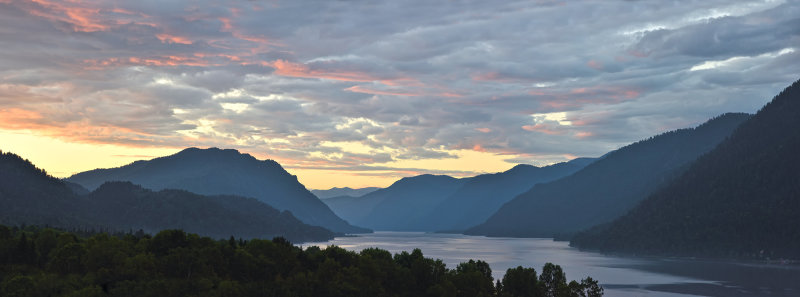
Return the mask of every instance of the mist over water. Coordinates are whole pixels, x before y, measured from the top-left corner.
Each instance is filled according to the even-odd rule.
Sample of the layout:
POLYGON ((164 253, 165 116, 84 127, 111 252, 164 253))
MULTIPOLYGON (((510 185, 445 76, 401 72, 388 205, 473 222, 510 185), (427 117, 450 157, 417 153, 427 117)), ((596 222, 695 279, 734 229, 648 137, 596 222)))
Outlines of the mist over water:
POLYGON ((604 287, 607 296, 797 296, 800 292, 800 267, 789 265, 774 265, 676 259, 620 257, 582 251, 568 246, 568 242, 556 242, 550 239, 528 238, 495 238, 454 234, 436 234, 417 232, 377 232, 353 237, 338 237, 331 241, 311 244, 323 247, 336 245, 349 250, 358 251, 374 246, 395 253, 420 248, 425 257, 444 260, 448 268, 455 268, 457 264, 471 259, 482 260, 490 264, 495 279, 501 279, 507 268, 519 266, 536 268, 538 274, 546 261, 562 266, 568 279, 579 280, 588 276, 598 280, 604 287))

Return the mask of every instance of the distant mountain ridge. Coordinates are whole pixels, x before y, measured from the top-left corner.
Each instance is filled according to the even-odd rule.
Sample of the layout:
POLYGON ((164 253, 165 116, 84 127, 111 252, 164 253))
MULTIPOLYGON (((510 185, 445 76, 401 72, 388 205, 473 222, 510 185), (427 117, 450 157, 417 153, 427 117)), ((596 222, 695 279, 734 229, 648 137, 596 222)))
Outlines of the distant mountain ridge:
POLYGON ((507 171, 498 173, 479 175, 471 178, 460 188, 449 196, 427 215, 431 229, 437 231, 460 232, 485 221, 505 203, 539 183, 547 182, 567 176, 581 169, 594 161, 594 158, 577 158, 570 161, 542 167, 520 164, 507 171))
POLYGON ((382 188, 376 187, 355 188, 343 187, 335 187, 330 189, 324 190, 316 189, 318 190, 311 190, 311 192, 321 199, 325 199, 342 196, 359 197, 375 191, 382 188))
POLYGON ((800 259, 800 79, 784 90, 717 147, 691 164, 684 173, 664 187, 655 192, 630 212, 609 224, 597 227, 577 235, 570 244, 578 247, 607 251, 643 254, 738 258, 783 258, 800 259))
POLYGON ((571 174, 595 160, 588 158, 579 158, 574 160, 543 167, 527 165, 518 165, 506 172, 479 175, 474 177, 458 179, 446 176, 423 175, 401 179, 387 188, 378 190, 361 197, 340 196, 322 200, 327 204, 340 216, 350 221, 379 230, 404 231, 445 231, 462 230, 482 222, 492 214, 504 203, 538 183, 553 180, 571 174))
POLYGON ((128 181, 156 191, 166 189, 180 189, 203 195, 234 195, 254 198, 280 210, 288 210, 304 223, 325 227, 336 232, 349 233, 369 232, 368 229, 356 227, 338 217, 323 203, 300 183, 297 178, 286 171, 274 160, 259 160, 248 154, 244 154, 232 149, 208 148, 210 149, 188 148, 173 155, 145 161, 139 161, 117 168, 91 170, 71 176, 66 180, 82 185, 91 191, 107 181, 128 181))
POLYGON ((521 237, 550 237, 573 233, 598 224, 608 222, 624 214, 656 189, 675 177, 691 162, 712 149, 729 135, 740 124, 751 116, 747 114, 729 113, 710 120, 695 128, 681 129, 661 134, 618 149, 571 175, 548 183, 539 184, 505 204, 484 223, 467 230, 464 234, 477 235, 521 237))
POLYGON ((430 209, 436 206, 445 198, 466 182, 464 179, 459 179, 444 175, 434 175, 427 174, 418 176, 402 178, 389 187, 372 192, 361 197, 356 198, 358 203, 364 204, 363 215, 353 218, 356 224, 377 230, 394 231, 424 231, 428 230, 420 222, 430 209))
POLYGON ((217 238, 233 236, 245 238, 267 238, 282 236, 297 242, 329 240, 335 233, 323 228, 304 224, 288 212, 281 212, 255 199, 232 196, 205 196, 178 190, 151 191, 128 182, 109 182, 101 185, 92 192, 79 195, 73 185, 52 177, 15 154, 1 153, 0 158, 0 222, 8 225, 33 224, 69 228, 98 228, 124 231, 141 229, 151 232, 177 228, 217 238))

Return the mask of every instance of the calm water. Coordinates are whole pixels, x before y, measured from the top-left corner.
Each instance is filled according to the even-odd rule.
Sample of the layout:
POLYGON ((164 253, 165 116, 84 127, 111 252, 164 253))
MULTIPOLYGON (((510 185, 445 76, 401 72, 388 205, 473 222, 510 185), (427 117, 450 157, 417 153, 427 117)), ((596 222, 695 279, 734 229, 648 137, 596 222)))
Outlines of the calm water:
POLYGON ((420 248, 426 257, 442 259, 451 269, 459 263, 472 259, 484 260, 491 265, 495 279, 501 278, 507 268, 519 266, 534 267, 538 272, 547 261, 563 266, 568 278, 578 280, 587 276, 597 279, 605 287, 606 296, 800 296, 800 267, 793 265, 782 265, 754 264, 713 261, 618 257, 589 252, 583 252, 571 247, 565 242, 555 242, 549 239, 493 238, 452 234, 435 234, 411 232, 378 232, 354 237, 342 237, 326 242, 313 244, 323 247, 333 244, 349 250, 359 251, 371 247, 377 247, 395 253, 420 248))

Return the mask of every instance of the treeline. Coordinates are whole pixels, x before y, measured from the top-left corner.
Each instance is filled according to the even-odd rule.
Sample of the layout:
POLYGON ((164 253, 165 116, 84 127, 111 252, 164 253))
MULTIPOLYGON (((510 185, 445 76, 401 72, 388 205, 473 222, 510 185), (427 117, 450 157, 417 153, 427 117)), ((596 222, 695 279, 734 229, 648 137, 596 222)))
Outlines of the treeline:
POLYGON ((575 236, 570 244, 582 248, 603 251, 655 255, 755 259, 761 260, 780 259, 800 260, 800 154, 800 79, 783 91, 751 118, 741 124, 733 134, 708 153, 697 159, 679 176, 655 192, 625 215, 608 224, 596 227, 575 236))
POLYGON ((544 266, 540 275, 532 268, 519 267, 507 270, 503 279, 494 282, 487 262, 471 260, 460 264, 454 269, 448 269, 442 261, 425 258, 419 249, 393 255, 385 250, 370 248, 357 253, 334 246, 323 249, 314 246, 302 249, 279 237, 272 240, 252 239, 215 240, 178 230, 165 230, 153 236, 142 233, 113 234, 99 233, 84 238, 74 233, 45 228, 11 228, 0 225, 0 296, 160 296, 464 296, 602 296, 603 290, 596 281, 588 277, 580 282, 567 280, 560 266, 549 263, 544 266))
POLYGON ((29 224, 81 229, 104 228, 111 230, 141 229, 151 232, 168 229, 179 229, 216 238, 225 238, 231 235, 247 238, 269 238, 280 236, 299 242, 331 240, 336 234, 322 227, 304 224, 288 211, 281 211, 255 199, 236 196, 205 196, 181 190, 170 190, 152 191, 129 182, 106 182, 90 193, 79 185, 56 179, 18 155, 0 151, 0 224, 13 225, 29 224))
POLYGON ((725 140, 740 124, 748 119, 751 115, 740 113, 726 113, 694 128, 681 129, 651 137, 616 150, 571 175, 551 182, 537 184, 507 203, 482 224, 467 230, 464 234, 506 237, 566 237, 593 226, 611 221, 623 215, 684 170, 686 166, 725 140))

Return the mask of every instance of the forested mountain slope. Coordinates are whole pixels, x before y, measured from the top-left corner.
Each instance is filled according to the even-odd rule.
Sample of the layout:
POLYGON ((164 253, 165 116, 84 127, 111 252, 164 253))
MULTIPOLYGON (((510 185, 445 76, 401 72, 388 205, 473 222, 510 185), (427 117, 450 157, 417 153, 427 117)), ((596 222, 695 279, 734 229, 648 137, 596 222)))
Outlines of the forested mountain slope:
POLYGON ((578 247, 621 252, 721 257, 784 257, 800 259, 800 80, 784 90, 716 148, 693 163, 685 173, 656 192, 627 214, 608 225, 597 227, 574 238, 572 244, 578 247))
POLYGON ((46 225, 67 228, 117 230, 124 231, 141 229, 154 233, 164 229, 179 228, 218 238, 227 238, 231 236, 246 238, 270 238, 278 236, 289 238, 298 242, 327 240, 333 237, 334 233, 324 228, 304 224, 287 212, 281 212, 255 199, 232 196, 204 196, 180 190, 166 190, 155 192, 127 182, 110 182, 102 185, 91 193, 76 194, 71 184, 52 177, 26 160, 12 153, 1 153, 0 158, 0 223, 12 225, 46 225))
POLYGON ((280 210, 289 210, 298 218, 307 224, 321 226, 337 232, 349 233, 368 232, 369 230, 353 226, 337 216, 323 203, 300 183, 295 176, 288 173, 274 160, 259 160, 248 154, 242 154, 235 150, 211 148, 207 149, 189 148, 176 154, 145 161, 139 161, 117 168, 92 170, 74 175, 66 180, 80 184, 91 190, 108 181, 129 181, 152 190, 173 189, 180 189, 204 195, 234 195, 254 198, 280 210))
POLYGON ((671 179, 689 163, 715 147, 751 115, 737 113, 730 113, 714 118, 695 128, 681 129, 661 134, 624 147, 610 153, 572 175, 549 183, 539 184, 504 205, 484 223, 468 230, 465 234, 478 235, 522 237, 549 237, 576 232, 597 224, 608 222, 624 214, 656 189, 671 179))

